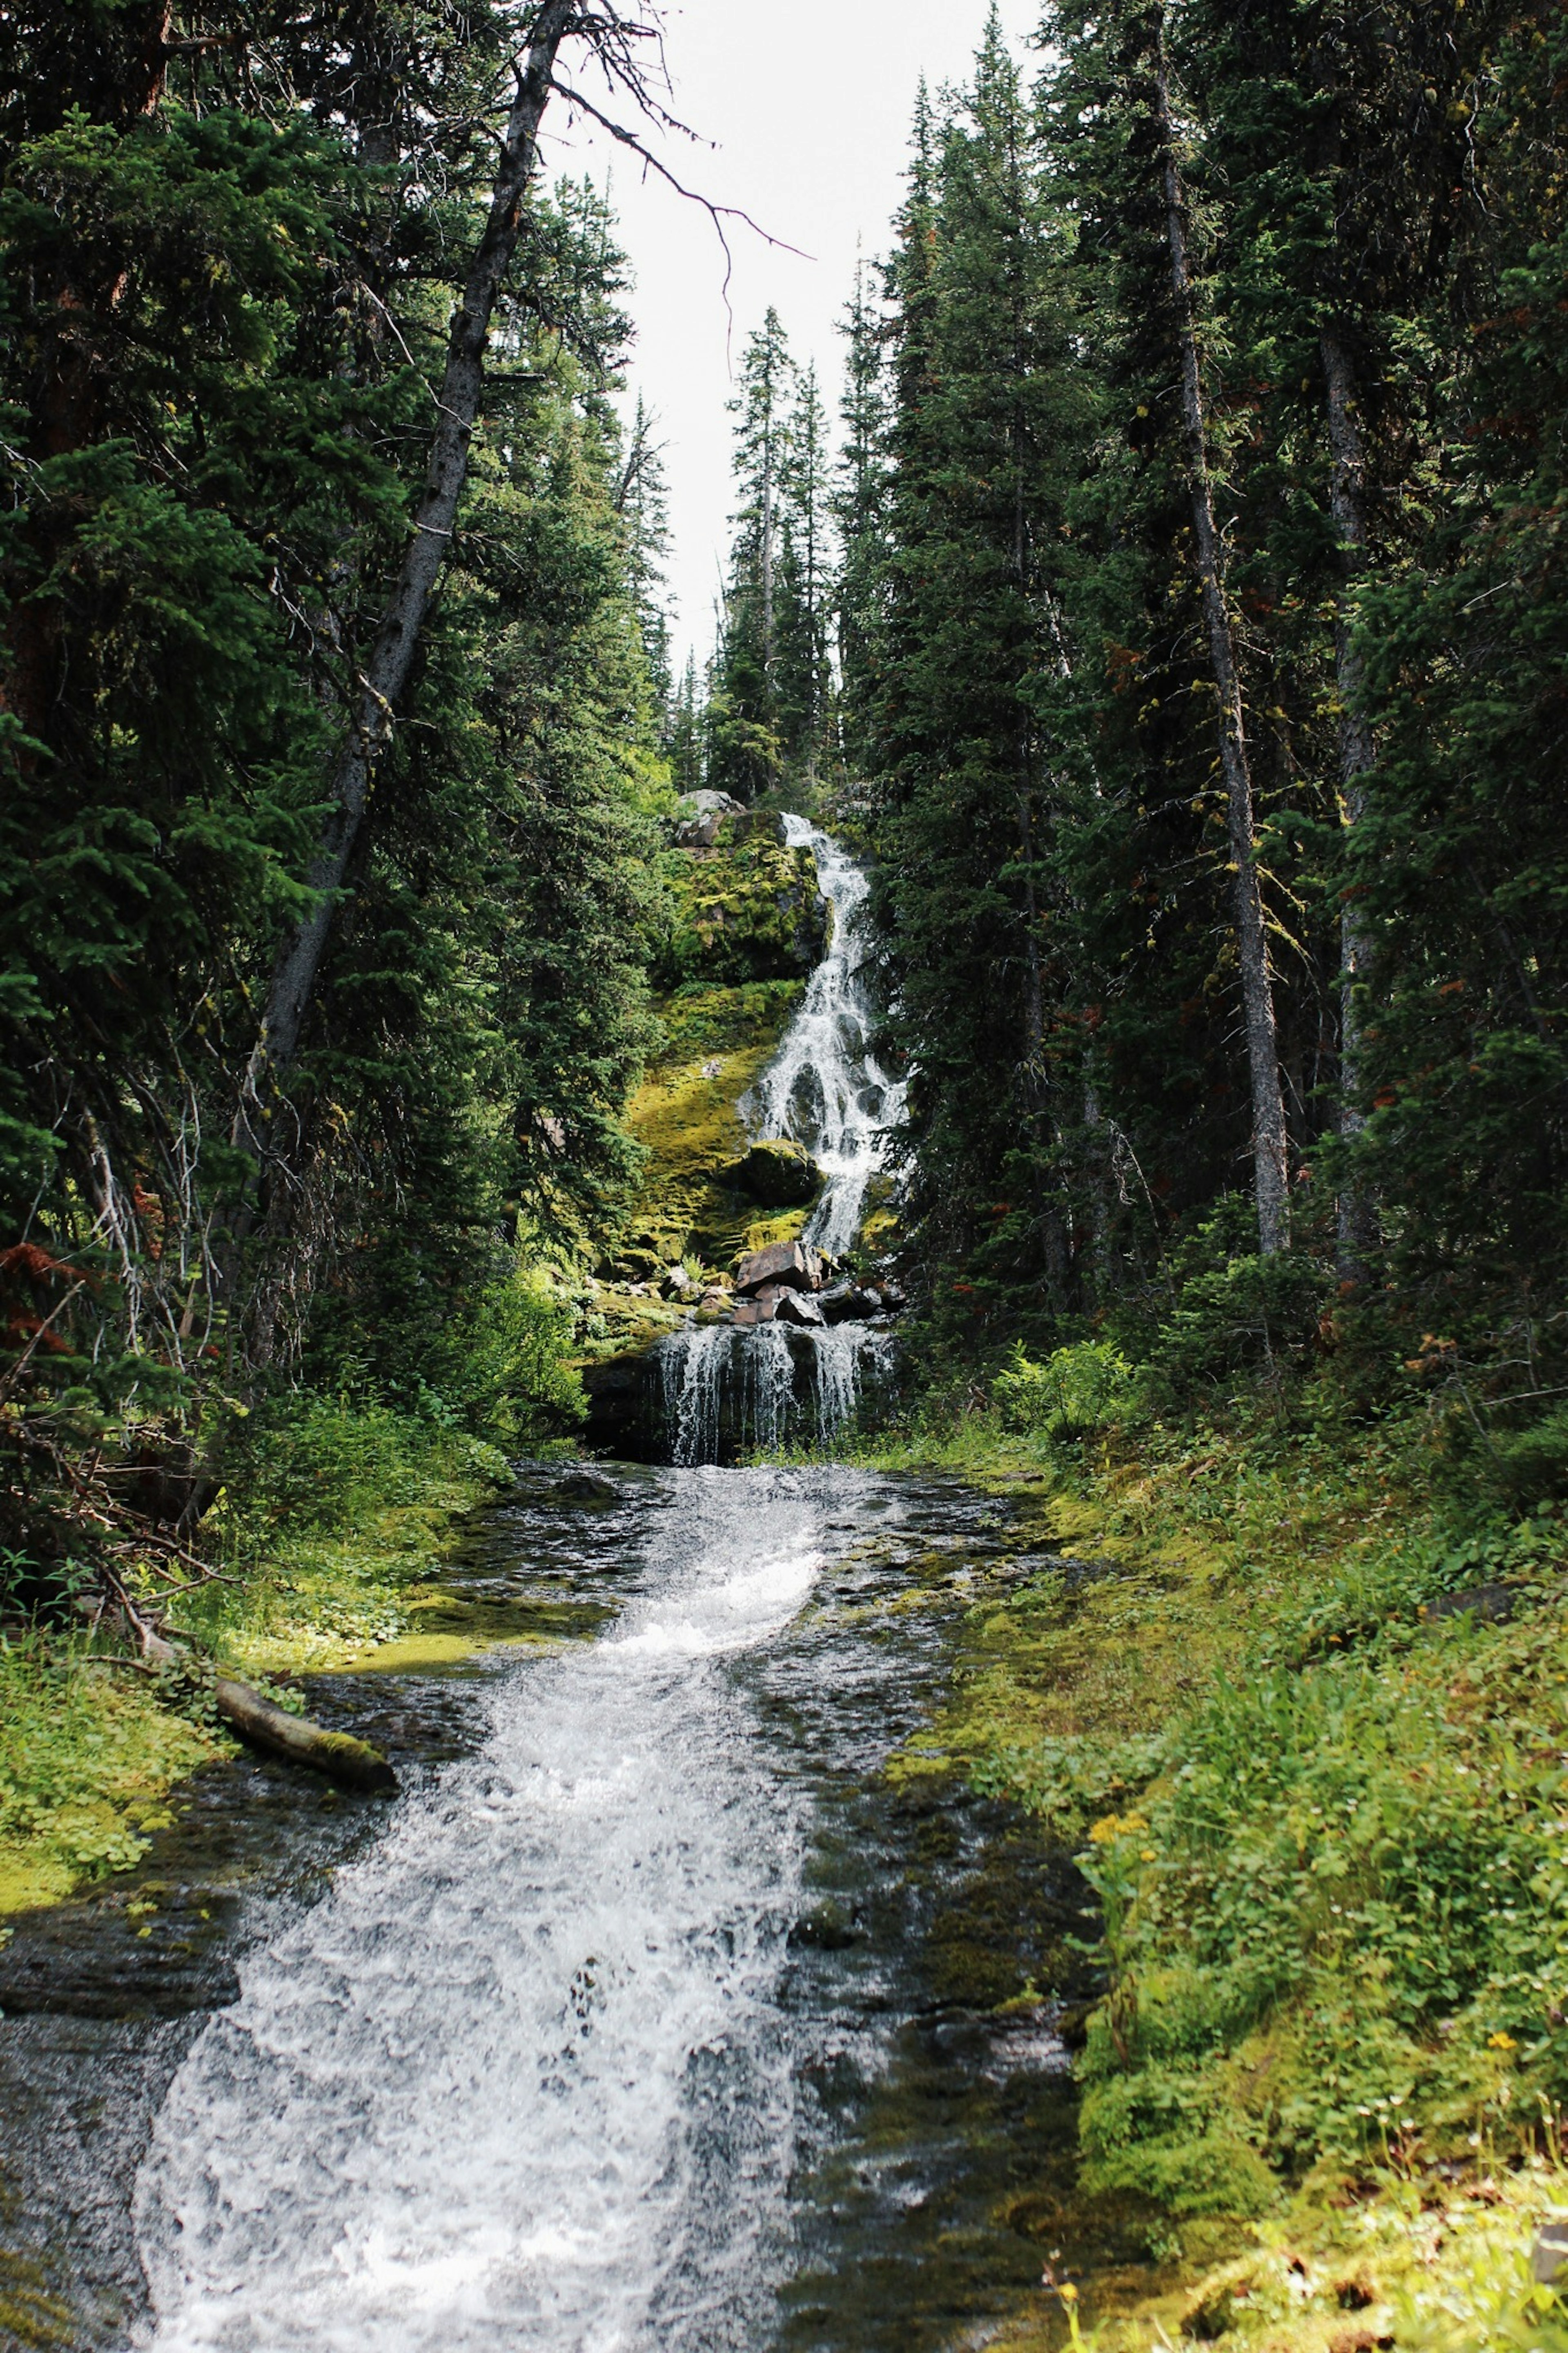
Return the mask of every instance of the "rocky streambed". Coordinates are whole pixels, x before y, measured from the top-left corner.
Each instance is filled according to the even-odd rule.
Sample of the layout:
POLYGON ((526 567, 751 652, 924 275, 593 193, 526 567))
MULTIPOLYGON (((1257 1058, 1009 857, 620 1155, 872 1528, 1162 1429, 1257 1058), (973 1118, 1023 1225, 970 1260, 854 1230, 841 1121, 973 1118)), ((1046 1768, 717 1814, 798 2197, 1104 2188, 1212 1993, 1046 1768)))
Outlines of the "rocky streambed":
POLYGON ((602 1477, 531 1468, 454 1574, 477 1608, 581 1611, 579 1639, 495 1650, 448 1673, 316 1679, 310 1700, 395 1755, 405 1792, 394 1805, 337 1794, 287 1767, 246 1761, 204 1774, 142 1869, 84 1902, 22 1921, 0 1958, 0 2167, 5 2186, 0 2341, 79 2346, 474 2353, 480 2348, 928 2348, 975 2342, 1005 2314, 1059 2320, 1041 2270, 1115 2254, 1085 2236, 1071 2207, 1072 2092, 1058 2021, 1082 1981, 1083 1890, 1024 1816, 976 1796, 920 1745, 960 1659, 967 1611, 1016 1579, 1022 1535, 1008 1506, 956 1486, 834 1468, 733 1471, 613 1465, 602 1477))

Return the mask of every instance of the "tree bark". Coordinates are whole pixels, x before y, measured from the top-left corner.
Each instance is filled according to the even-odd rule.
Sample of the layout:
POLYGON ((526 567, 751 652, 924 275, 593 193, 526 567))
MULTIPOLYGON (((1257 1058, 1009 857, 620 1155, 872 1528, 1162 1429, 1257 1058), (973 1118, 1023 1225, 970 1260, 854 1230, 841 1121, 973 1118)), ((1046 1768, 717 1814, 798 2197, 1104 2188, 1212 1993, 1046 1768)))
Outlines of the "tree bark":
POLYGON ((234 1140, 258 1158, 271 1106, 268 1098, 296 1057, 349 864, 374 783, 375 766, 388 742, 456 522, 483 381, 484 353, 494 308, 520 234, 523 198, 536 159, 538 129, 549 97, 557 51, 578 17, 575 0, 545 0, 539 12, 501 145, 489 213, 451 329, 426 480, 408 543, 364 671, 350 730, 332 778, 331 804, 308 878, 315 903, 278 955, 260 1031, 247 1071, 234 1140))
POLYGON ((1182 413, 1198 574, 1216 694, 1219 754, 1226 792, 1228 833, 1250 1083, 1256 1200, 1260 1251, 1270 1256, 1289 1245, 1289 1147, 1266 928, 1257 860, 1254 801, 1233 632, 1225 593, 1223 554, 1215 520, 1207 453, 1207 433, 1186 234, 1186 209, 1171 108, 1162 26, 1156 37, 1156 122, 1161 143, 1167 234, 1180 348, 1182 413))
MULTIPOLYGON (((1365 712, 1365 668, 1353 638, 1349 593, 1364 560, 1367 536, 1364 447, 1357 413, 1354 362, 1337 327, 1331 324, 1320 331, 1320 350, 1324 370, 1330 458, 1330 511, 1341 545, 1343 582, 1336 607, 1334 634, 1343 823, 1348 832, 1360 822, 1366 806, 1366 776, 1374 765, 1376 745, 1365 712)), ((1366 1124, 1357 1099, 1362 1074, 1362 1017, 1359 993, 1370 959, 1370 930, 1357 898, 1349 895, 1343 902, 1341 922, 1340 1134, 1352 1145, 1366 1124)), ((1359 1287, 1366 1282, 1380 1238, 1375 1203, 1352 1180, 1339 1199, 1338 1257, 1341 1281, 1359 1287)))

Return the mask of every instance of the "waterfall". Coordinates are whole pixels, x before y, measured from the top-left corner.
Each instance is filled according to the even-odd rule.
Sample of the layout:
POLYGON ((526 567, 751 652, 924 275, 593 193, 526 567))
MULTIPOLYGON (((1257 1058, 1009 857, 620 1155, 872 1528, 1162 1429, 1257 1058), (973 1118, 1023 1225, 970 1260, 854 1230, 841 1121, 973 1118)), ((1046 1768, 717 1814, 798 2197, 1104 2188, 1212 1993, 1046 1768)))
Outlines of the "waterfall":
POLYGON ((742 1331, 721 1324, 675 1334, 657 1353, 661 1425, 670 1462, 685 1467, 722 1462, 746 1451, 773 1451, 791 1440, 822 1443, 847 1426, 865 1388, 888 1382, 892 1369, 893 1339, 887 1328, 854 1324, 822 1332, 792 1328, 776 1323, 742 1331))
POLYGON ((810 847, 815 853, 820 887, 832 910, 831 944, 776 1055, 744 1109, 754 1136, 787 1136, 802 1145, 824 1170, 827 1182, 805 1233, 806 1241, 836 1257, 852 1246, 860 1225, 868 1185, 883 1163, 883 1132, 902 1114, 905 1091, 876 1063, 868 1041, 873 1015, 863 975, 868 948, 863 925, 869 878, 828 835, 799 817, 785 816, 786 837, 792 847, 810 847))
MULTIPOLYGON (((783 818, 790 846, 813 849, 821 890, 831 908, 830 944, 773 1060, 740 1107, 752 1139, 787 1137, 805 1147, 826 1179, 803 1238, 828 1256, 840 1257, 857 1240, 871 1181, 884 1162, 883 1133, 901 1113, 905 1090, 879 1067, 868 1045, 873 1016, 864 975, 868 945, 863 927, 869 878, 831 837, 798 816, 783 818)), ((849 1422, 868 1377, 887 1378, 892 1343, 886 1331, 858 1323, 818 1331, 768 1324, 746 1331, 716 1324, 676 1335, 658 1350, 659 1402, 670 1460, 680 1466, 720 1461, 745 1450, 773 1451, 791 1439, 824 1442, 849 1422)))

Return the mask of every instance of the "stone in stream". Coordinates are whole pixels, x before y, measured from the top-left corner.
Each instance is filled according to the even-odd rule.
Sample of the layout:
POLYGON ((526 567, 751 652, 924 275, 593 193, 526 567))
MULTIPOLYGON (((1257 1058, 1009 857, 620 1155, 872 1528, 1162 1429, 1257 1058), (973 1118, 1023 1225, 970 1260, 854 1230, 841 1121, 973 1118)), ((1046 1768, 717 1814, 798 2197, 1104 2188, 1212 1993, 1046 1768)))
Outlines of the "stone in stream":
POLYGON ((816 1292, 822 1287, 823 1269, 819 1253, 799 1242, 779 1242, 742 1259, 736 1278, 735 1291, 741 1298, 754 1297, 771 1284, 800 1291, 816 1292))
POLYGON ((819 1302, 824 1319, 828 1325, 835 1326, 848 1322, 869 1320, 884 1312, 882 1300, 877 1292, 860 1283, 847 1281, 837 1283, 821 1293, 819 1302))
POLYGON ((554 1491, 557 1496, 567 1501, 600 1504, 619 1502, 620 1490, 612 1480, 591 1469, 584 1468, 570 1472, 558 1482, 554 1491))

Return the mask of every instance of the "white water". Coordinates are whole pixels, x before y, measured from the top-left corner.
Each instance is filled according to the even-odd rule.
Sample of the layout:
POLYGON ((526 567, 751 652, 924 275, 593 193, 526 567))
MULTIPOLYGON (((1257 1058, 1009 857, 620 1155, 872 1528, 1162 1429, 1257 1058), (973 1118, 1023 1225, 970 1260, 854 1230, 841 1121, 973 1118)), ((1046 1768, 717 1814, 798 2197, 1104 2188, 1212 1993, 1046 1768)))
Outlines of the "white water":
MULTIPOLYGON (((871 1182, 885 1163, 884 1132, 902 1112, 905 1090, 879 1067, 868 1044, 873 1016, 865 982, 867 875, 826 833, 793 814, 784 819, 790 846, 813 849, 821 890, 833 910, 830 943, 774 1059, 742 1107, 752 1138, 788 1137, 805 1146, 825 1174, 825 1187, 805 1228, 805 1241, 837 1258, 852 1246, 859 1230, 871 1182)), ((885 1371, 891 1345, 887 1333, 850 1323, 829 1330, 790 1333, 775 1324, 741 1331, 720 1324, 675 1335, 659 1351, 664 1425, 672 1460, 679 1464, 711 1462, 738 1440, 766 1452, 796 1435, 804 1417, 809 1436, 821 1441, 845 1427, 855 1409, 868 1362, 885 1371)))
POLYGON ((868 1365, 885 1377, 893 1353, 890 1332, 860 1323, 824 1331, 795 1329, 775 1324, 748 1328, 715 1324, 674 1335, 658 1349, 663 1431, 672 1461, 681 1466, 716 1462, 740 1442, 767 1454, 800 1437, 804 1419, 809 1435, 822 1440, 847 1427, 855 1410, 868 1365))
POLYGON ((884 1163, 884 1131, 902 1114, 905 1089, 879 1067, 868 1044, 873 1016, 864 979, 868 951, 863 921, 870 886, 867 875, 829 836, 800 817, 784 818, 790 846, 813 849, 821 889, 833 911, 828 955, 812 976, 802 1006, 748 1107, 753 1136, 790 1136, 811 1153, 828 1180, 806 1229, 806 1240, 836 1257, 852 1245, 859 1228, 868 1186, 884 1163))
POLYGON ((138 2189, 138 2226, 157 2320, 142 2342, 172 2353, 677 2353, 760 2344, 779 2266, 794 2137, 790 2055, 776 1992, 801 1871, 801 1804, 768 1768, 765 1739, 730 1667, 736 1654, 779 1633, 810 1593, 822 1561, 824 1505, 763 1472, 675 1473, 678 1510, 657 1516, 641 1598, 605 1639, 500 1681, 489 1742, 426 1797, 405 1803, 374 1853, 342 1873, 328 1897, 244 1969, 240 2002, 212 2022, 174 2082, 138 2189))

